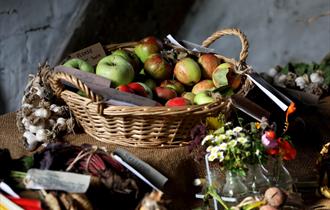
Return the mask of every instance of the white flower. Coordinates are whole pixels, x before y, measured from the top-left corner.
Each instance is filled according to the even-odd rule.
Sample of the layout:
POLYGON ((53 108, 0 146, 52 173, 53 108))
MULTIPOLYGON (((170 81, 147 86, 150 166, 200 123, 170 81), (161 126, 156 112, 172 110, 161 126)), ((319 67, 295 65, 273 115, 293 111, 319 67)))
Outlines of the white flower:
POLYGON ((225 126, 231 126, 232 124, 232 122, 229 122, 225 123, 225 126))
POLYGON ((203 145, 208 141, 215 139, 214 138, 214 136, 212 135, 208 135, 206 136, 205 136, 201 143, 203 145))
POLYGON ((220 140, 224 140, 228 137, 224 134, 222 134, 218 136, 220 140))
POLYGON ((208 146, 206 150, 207 152, 211 152, 211 151, 213 147, 214 146, 208 146))
POLYGON ((234 135, 234 131, 232 130, 227 130, 225 134, 228 136, 233 136, 234 135))
POLYGON ((218 158, 220 162, 224 160, 224 153, 223 152, 219 152, 218 154, 218 158))
POLYGON ((258 157, 260 154, 260 150, 258 148, 255 153, 258 157))
POLYGON ((233 147, 235 147, 237 145, 237 141, 236 140, 232 140, 228 142, 228 146, 233 147))
POLYGON ((217 152, 221 149, 220 148, 219 146, 214 146, 216 147, 211 148, 211 152, 210 150, 211 154, 214 153, 219 153, 217 152))
POLYGON ((233 130, 234 133, 238 133, 242 131, 244 129, 241 127, 235 127, 233 130))
POLYGON ((225 151, 227 148, 227 143, 222 143, 219 145, 219 149, 225 151))
POLYGON ((244 144, 248 142, 248 139, 244 137, 238 137, 237 140, 239 142, 242 144, 244 144))
POLYGON ((246 135, 246 134, 242 132, 238 134, 238 136, 243 137, 247 136, 246 135))
POLYGON ((214 161, 217 157, 217 153, 211 153, 208 157, 209 162, 210 161, 214 161))

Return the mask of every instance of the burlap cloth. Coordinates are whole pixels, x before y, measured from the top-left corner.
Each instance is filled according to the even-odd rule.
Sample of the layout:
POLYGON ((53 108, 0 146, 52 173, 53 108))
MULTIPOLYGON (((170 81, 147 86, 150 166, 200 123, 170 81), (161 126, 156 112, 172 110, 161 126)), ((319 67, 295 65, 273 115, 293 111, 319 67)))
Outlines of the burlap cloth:
MULTIPOLYGON (((201 176, 205 173, 204 164, 195 162, 187 147, 182 147, 166 149, 145 149, 129 147, 124 147, 126 149, 151 165, 170 179, 170 196, 173 201, 173 209, 190 209, 198 200, 194 199, 194 194, 195 192, 192 186, 192 181, 196 178, 201 176)), ((0 116, 0 148, 8 148, 10 151, 13 158, 17 158, 22 156, 32 154, 25 150, 23 145, 20 139, 22 134, 17 130, 16 123, 16 113, 10 113, 0 116)), ((301 182, 315 180, 317 174, 315 170, 315 161, 317 157, 318 151, 307 146, 297 148, 298 153, 296 159, 287 163, 288 168, 295 179, 301 182)), ((73 144, 79 145, 83 143, 87 143, 106 147, 110 153, 112 151, 119 146, 110 144, 106 144, 95 140, 86 134, 67 135, 63 138, 73 144)))

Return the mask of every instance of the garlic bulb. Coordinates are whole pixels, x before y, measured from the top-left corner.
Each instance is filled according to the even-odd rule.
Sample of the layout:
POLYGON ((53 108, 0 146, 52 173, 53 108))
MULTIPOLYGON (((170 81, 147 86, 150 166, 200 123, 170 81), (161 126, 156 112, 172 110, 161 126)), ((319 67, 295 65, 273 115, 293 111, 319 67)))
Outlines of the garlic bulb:
POLYGON ((324 82, 324 78, 320 73, 316 72, 315 72, 310 75, 310 79, 312 83, 316 83, 316 84, 320 85, 324 82))
POLYGON ((285 87, 284 83, 285 83, 287 76, 285 74, 279 73, 281 74, 277 74, 274 79, 274 84, 278 86, 285 87))
POLYGON ((44 108, 38 108, 40 109, 36 109, 34 112, 34 114, 36 117, 45 118, 49 118, 50 114, 51 114, 50 111, 44 108))
POLYGON ((60 125, 64 125, 66 121, 64 118, 61 117, 57 119, 56 123, 60 125))
POLYGON ((39 129, 38 131, 37 129, 36 135, 36 139, 41 142, 42 142, 46 140, 47 140, 48 136, 48 133, 46 129, 39 129))
POLYGON ((54 96, 53 92, 48 83, 51 72, 49 65, 39 66, 39 72, 35 75, 29 75, 29 79, 22 98, 22 107, 17 113, 17 126, 20 132, 24 133, 22 138, 24 145, 28 150, 32 151, 42 144, 56 140, 59 135, 63 135, 67 133, 73 132, 74 122, 67 106, 60 106, 55 104, 57 100, 54 96))
POLYGON ((36 137, 32 132, 26 131, 25 133, 24 131, 23 137, 27 138, 26 139, 26 142, 29 144, 33 144, 38 141, 36 137))
POLYGON ((303 76, 300 76, 296 78, 295 81, 296 85, 301 89, 305 89, 303 88, 307 87, 307 83, 303 76))
POLYGON ((268 75, 273 78, 278 74, 278 72, 275 68, 271 68, 270 70, 269 68, 268 75))

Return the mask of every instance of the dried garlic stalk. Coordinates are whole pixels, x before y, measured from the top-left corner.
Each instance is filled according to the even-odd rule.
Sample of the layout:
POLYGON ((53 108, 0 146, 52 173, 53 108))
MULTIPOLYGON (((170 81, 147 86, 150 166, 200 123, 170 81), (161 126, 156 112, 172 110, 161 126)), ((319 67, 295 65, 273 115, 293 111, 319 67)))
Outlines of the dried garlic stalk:
POLYGON ((48 83, 48 79, 51 74, 51 69, 47 64, 38 67, 38 73, 35 75, 29 75, 29 80, 25 89, 21 107, 17 114, 17 124, 19 131, 23 133, 22 139, 26 148, 31 151, 35 150, 39 146, 44 143, 53 142, 61 135, 73 132, 73 129, 75 122, 67 106, 65 105, 57 105, 56 98, 53 94, 53 92, 48 83))

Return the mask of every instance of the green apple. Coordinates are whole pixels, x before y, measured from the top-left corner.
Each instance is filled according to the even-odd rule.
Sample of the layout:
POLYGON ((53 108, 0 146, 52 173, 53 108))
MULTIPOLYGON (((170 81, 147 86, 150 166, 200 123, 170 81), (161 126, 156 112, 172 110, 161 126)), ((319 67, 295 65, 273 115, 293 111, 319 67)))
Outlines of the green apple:
POLYGON ((138 57, 133 53, 129 51, 121 49, 118 49, 111 54, 113 55, 117 55, 121 56, 130 63, 133 67, 136 74, 138 74, 141 70, 141 63, 138 57))
POLYGON ((141 87, 142 85, 145 90, 147 94, 147 97, 152 99, 153 97, 153 92, 151 88, 146 84, 141 82, 137 82, 141 85, 141 87))
POLYGON ((135 53, 143 63, 145 62, 150 55, 154 54, 159 53, 162 48, 162 43, 156 38, 151 36, 143 39, 135 46, 134 51, 135 53))
POLYGON ((157 82, 156 84, 155 80, 149 78, 147 79, 143 82, 146 86, 147 85, 152 91, 157 85, 157 82))
POLYGON ((212 96, 211 91, 205 91, 201 92, 195 95, 194 99, 194 103, 198 105, 206 104, 210 103, 215 102, 215 100, 212 96))
POLYGON ((191 92, 184 92, 184 94, 183 92, 181 96, 184 98, 188 99, 191 103, 192 104, 194 104, 194 100, 195 94, 191 92))
POLYGON ((174 75, 177 79, 180 82, 188 86, 192 86, 198 82, 201 78, 201 70, 197 62, 192 59, 193 58, 186 57, 176 63, 174 70, 174 75))
POLYGON ((98 63, 96 69, 96 74, 100 76, 104 77, 112 81, 113 86, 116 87, 120 85, 127 84, 133 81, 134 77, 134 70, 131 64, 127 61, 121 56, 117 55, 110 55, 101 59, 98 63))
POLYGON ((212 76, 212 80, 214 84, 217 88, 228 85, 228 79, 227 77, 229 72, 232 71, 233 67, 233 65, 228 63, 222 63, 213 71, 212 76))
POLYGON ((70 59, 63 64, 63 66, 69 67, 81 70, 82 71, 93 73, 94 73, 94 69, 92 65, 91 65, 85 61, 81 59, 77 58, 73 58, 71 59, 70 59))

